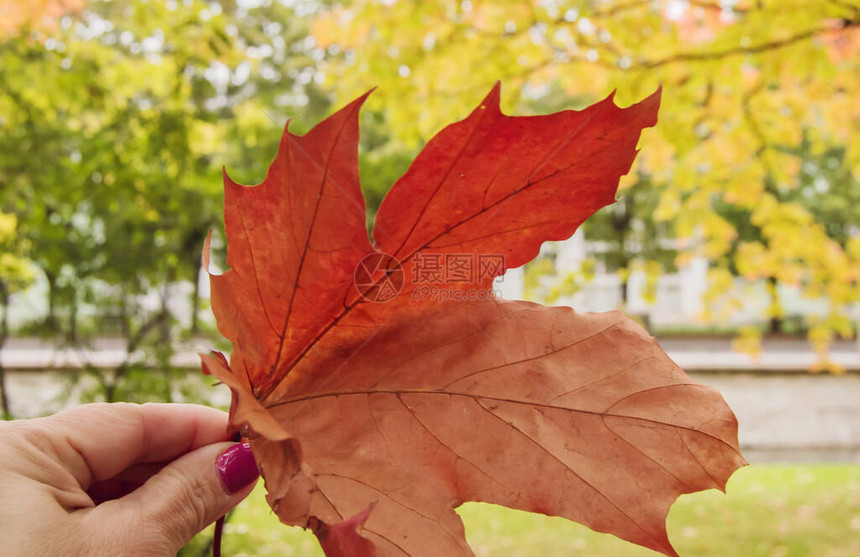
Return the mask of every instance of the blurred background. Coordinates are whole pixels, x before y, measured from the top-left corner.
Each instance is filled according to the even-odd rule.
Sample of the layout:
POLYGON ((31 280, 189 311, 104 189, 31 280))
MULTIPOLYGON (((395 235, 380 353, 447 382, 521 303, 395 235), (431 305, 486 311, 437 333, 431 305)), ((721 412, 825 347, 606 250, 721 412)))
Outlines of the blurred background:
MULTIPOLYGON (((736 473, 725 496, 712 493, 684 497, 673 507, 669 525, 672 542, 688 555, 860 555, 860 187, 860 4, 855 0, 778 1, 760 0, 311 1, 293 0, 0 0, 0 409, 6 419, 43 415, 74 404, 97 400, 228 402, 229 394, 200 375, 195 352, 223 346, 208 307, 208 281, 199 264, 203 241, 211 229, 216 252, 223 251, 221 167, 242 184, 262 181, 288 118, 292 132, 303 133, 335 108, 377 86, 361 115, 361 176, 370 214, 427 140, 445 125, 466 116, 499 79, 505 112, 524 115, 582 108, 614 92, 617 104, 628 105, 664 86, 659 125, 642 133, 642 152, 621 185, 620 201, 598 213, 569 241, 546 244, 538 260, 508 273, 499 285, 505 297, 571 305, 579 311, 623 310, 637 318, 695 379, 718 387, 739 417, 742 448, 753 465, 736 473)), ((470 503, 463 510, 470 539, 478 555, 647 555, 651 553, 563 521, 470 503)), ((232 554, 318 554, 313 538, 278 524, 257 493, 228 521, 225 549, 232 554)), ((206 533, 185 549, 191 555, 206 551, 206 533)))

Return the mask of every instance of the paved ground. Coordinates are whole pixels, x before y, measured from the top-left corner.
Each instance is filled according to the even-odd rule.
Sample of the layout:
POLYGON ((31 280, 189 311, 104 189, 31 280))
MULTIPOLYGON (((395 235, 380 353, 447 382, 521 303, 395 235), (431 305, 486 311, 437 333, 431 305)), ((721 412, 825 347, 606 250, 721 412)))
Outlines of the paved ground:
MULTIPOLYGON (((768 341, 761 357, 757 360, 731 351, 730 341, 719 339, 689 341, 666 338, 661 343, 670 355, 698 381, 717 387, 737 415, 740 423, 739 438, 749 461, 847 461, 860 463, 860 372, 860 356, 854 343, 837 343, 832 350, 832 359, 852 372, 845 375, 811 374, 806 371, 816 358, 803 341, 768 341)), ((67 371, 36 371, 67 366, 79 366, 84 362, 106 366, 115 365, 125 356, 119 344, 101 341, 93 352, 52 351, 36 341, 13 341, 0 355, 8 371, 10 400, 15 414, 24 417, 52 412, 75 402, 86 384, 70 387, 67 371)), ((177 364, 195 367, 199 364, 194 353, 207 347, 202 343, 185 351, 177 357, 177 364)), ((223 403, 229 395, 224 387, 213 391, 213 398, 223 403)))
POLYGON ((694 379, 717 388, 734 411, 739 421, 739 439, 745 455, 750 462, 795 461, 818 462, 846 461, 860 463, 860 375, 801 375, 729 373, 721 374, 690 373, 694 379))
MULTIPOLYGON (((820 359, 811 349, 809 343, 802 339, 788 338, 767 339, 763 342, 761 354, 756 357, 733 351, 731 338, 665 338, 660 340, 660 344, 679 365, 688 371, 706 371, 795 372, 807 373, 820 359)), ((854 341, 837 341, 830 344, 828 356, 831 362, 837 364, 849 372, 860 372, 860 345, 854 341)))

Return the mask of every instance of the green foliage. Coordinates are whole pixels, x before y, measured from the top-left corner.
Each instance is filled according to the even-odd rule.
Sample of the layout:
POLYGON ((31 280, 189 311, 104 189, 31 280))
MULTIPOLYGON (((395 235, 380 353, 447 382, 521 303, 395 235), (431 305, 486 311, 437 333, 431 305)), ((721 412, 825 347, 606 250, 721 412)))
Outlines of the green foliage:
POLYGON ((393 139, 384 112, 367 110, 361 113, 360 160, 361 185, 368 209, 368 227, 371 228, 372 222, 383 198, 394 183, 405 173, 418 151, 417 147, 410 147, 393 139))
POLYGON ((847 248, 860 231, 860 179, 853 174, 847 164, 846 157, 847 148, 843 146, 830 146, 820 153, 814 151, 810 140, 805 140, 795 154, 803 161, 798 175, 799 181, 798 187, 786 192, 786 201, 802 204, 814 216, 816 221, 822 223, 829 237, 835 240, 843 248, 847 248))
MULTIPOLYGON (((279 140, 284 118, 298 115, 306 127, 328 107, 328 99, 313 83, 315 61, 307 44, 305 22, 280 2, 248 8, 232 3, 120 1, 93 1, 45 29, 26 22, 0 40, 0 180, 0 211, 17 219, 13 241, 20 256, 30 259, 49 287, 48 314, 41 319, 40 330, 74 345, 85 345, 97 333, 125 336, 128 354, 146 348, 151 364, 165 361, 181 331, 198 332, 198 288, 189 294, 182 284, 198 284, 200 253, 207 232, 221 221, 221 172, 224 162, 250 170, 236 179, 260 181, 279 140), (185 298, 191 310, 177 315, 177 301, 185 298)), ((130 368, 121 367, 117 381, 128 380, 128 389, 105 377, 116 394, 138 386, 157 398, 166 397, 164 388, 138 379, 130 368)))

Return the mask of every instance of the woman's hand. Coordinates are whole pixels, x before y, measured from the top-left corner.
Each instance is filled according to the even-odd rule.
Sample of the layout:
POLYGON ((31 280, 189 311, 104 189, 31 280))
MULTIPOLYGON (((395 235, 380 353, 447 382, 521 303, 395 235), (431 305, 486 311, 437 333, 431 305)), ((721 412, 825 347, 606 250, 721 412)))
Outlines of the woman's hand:
POLYGON ((190 538, 248 496, 259 474, 248 445, 227 442, 225 413, 198 405, 113 403, 85 405, 45 418, 0 423, 0 554, 13 556, 62 555, 175 555, 190 538))

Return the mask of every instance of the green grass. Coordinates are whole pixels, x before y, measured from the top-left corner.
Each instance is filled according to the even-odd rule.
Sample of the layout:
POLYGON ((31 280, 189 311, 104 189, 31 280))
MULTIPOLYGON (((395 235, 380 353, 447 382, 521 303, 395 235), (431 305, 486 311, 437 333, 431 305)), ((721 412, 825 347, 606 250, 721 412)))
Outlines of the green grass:
MULTIPOLYGON (((847 557, 860 555, 860 466, 838 465, 755 465, 740 470, 730 479, 726 496, 714 490, 681 497, 671 510, 667 526, 671 541, 683 556, 724 557, 847 557)), ((468 540, 478 556, 527 557, 550 557, 558 555, 572 555, 616 557, 655 556, 659 554, 604 534, 599 534, 567 520, 511 510, 493 505, 469 503, 458 509, 465 523, 468 540)), ((265 503, 263 490, 259 487, 236 511, 226 526, 223 544, 224 554, 235 557, 276 555, 323 556, 314 536, 299 529, 281 525, 265 503)), ((194 541, 198 544, 211 534, 211 527, 194 541)))

